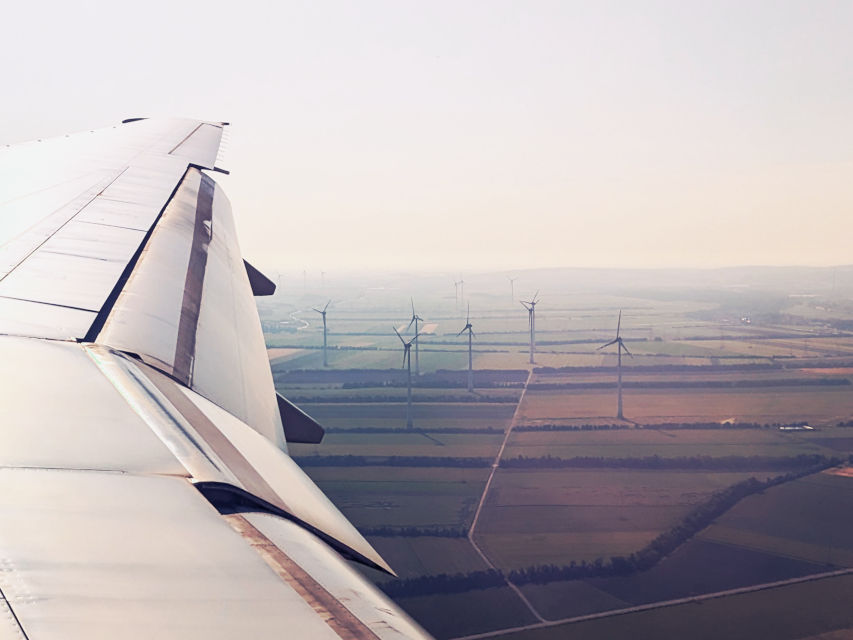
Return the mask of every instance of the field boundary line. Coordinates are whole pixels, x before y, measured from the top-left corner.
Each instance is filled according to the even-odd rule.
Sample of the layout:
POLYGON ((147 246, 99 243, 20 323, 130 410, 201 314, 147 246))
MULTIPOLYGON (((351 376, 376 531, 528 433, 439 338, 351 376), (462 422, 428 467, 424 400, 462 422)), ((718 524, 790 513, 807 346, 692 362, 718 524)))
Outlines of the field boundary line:
POLYGON ((631 607, 536 623, 453 638, 452 640, 478 640, 499 637, 506 634, 546 628, 635 613, 726 597, 772 589, 830 578, 853 574, 853 568, 846 568, 837 570, 793 578, 693 596, 689 596, 676 599, 638 605, 631 607))
MULTIPOLYGON (((475 530, 483 507, 497 469, 499 467, 502 456, 515 424, 528 387, 533 375, 533 370, 531 369, 526 380, 515 411, 505 431, 504 438, 492 465, 470 527, 467 534, 467 538, 474 549, 487 566, 491 569, 500 571, 487 556, 474 539, 475 530)), ((541 623, 547 623, 546 619, 536 610, 517 585, 511 582, 508 577, 504 576, 504 581, 515 593, 537 620, 541 623)))

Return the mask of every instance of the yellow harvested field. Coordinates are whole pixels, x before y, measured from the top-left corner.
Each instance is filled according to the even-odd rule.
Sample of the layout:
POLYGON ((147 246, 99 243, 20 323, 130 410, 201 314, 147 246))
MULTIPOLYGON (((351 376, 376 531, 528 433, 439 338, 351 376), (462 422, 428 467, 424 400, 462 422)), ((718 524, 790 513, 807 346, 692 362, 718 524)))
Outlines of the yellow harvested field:
POLYGON ((844 477, 853 478, 853 466, 848 465, 838 468, 832 468, 822 472, 829 475, 844 477))
POLYGON ((305 353, 305 349, 291 348, 271 348, 267 349, 268 357, 271 362, 278 360, 286 360, 305 353))

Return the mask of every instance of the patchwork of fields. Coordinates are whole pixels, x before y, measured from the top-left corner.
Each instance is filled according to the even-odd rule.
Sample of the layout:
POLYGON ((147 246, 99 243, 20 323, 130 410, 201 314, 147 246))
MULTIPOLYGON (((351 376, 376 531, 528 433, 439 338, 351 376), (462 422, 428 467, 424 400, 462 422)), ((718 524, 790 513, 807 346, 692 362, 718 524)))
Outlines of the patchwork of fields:
MULTIPOLYGON (((847 575, 768 589, 605 618, 500 635, 501 640, 610 640, 617 638, 652 640, 663 638, 691 638, 701 640, 754 640, 758 638, 771 638, 779 640, 793 640, 810 638, 826 640, 840 640, 850 637, 849 629, 853 627, 853 576, 847 575)), ((597 597, 580 594, 592 601, 597 597)), ((566 592, 567 599, 575 592, 566 592)))
POLYGON ((711 493, 753 476, 766 476, 766 472, 713 473, 686 471, 614 470, 604 474, 599 470, 501 470, 497 473, 480 521, 478 538, 484 550, 501 568, 510 569, 540 564, 566 564, 629 554, 643 547, 663 531, 675 525, 696 505, 704 501, 711 493))
MULTIPOLYGON (((337 309, 338 327, 330 334, 329 368, 323 369, 315 318, 303 311, 267 337, 277 388, 329 429, 321 445, 290 445, 293 457, 399 573, 400 581, 363 569, 438 638, 449 638, 555 620, 805 576, 853 564, 853 536, 849 536, 849 514, 853 512, 853 474, 815 473, 747 495, 649 569, 625 575, 608 575, 604 569, 613 557, 630 557, 678 527, 716 495, 753 478, 763 481, 818 461, 841 460, 853 454, 853 407, 853 335, 821 328, 784 324, 725 325, 692 317, 713 312, 714 304, 654 301, 597 296, 536 314, 539 344, 529 387, 526 319, 513 308, 495 308, 475 318, 475 393, 466 390, 467 343, 456 339, 461 311, 445 298, 434 300, 443 312, 430 318, 431 332, 422 338, 413 398, 414 429, 405 429, 406 390, 399 343, 389 328, 407 324, 374 311, 337 309), (504 583, 445 593, 430 588, 428 578, 443 574, 470 581, 494 567, 503 572, 539 566, 592 566, 587 577, 520 584, 529 606, 504 583), (624 359, 624 421, 616 420, 615 356, 595 349, 612 334, 616 309, 624 305, 624 336, 635 357, 624 359), (499 450, 501 458, 482 506, 473 540, 489 561, 484 561, 467 535, 499 450), (813 430, 781 431, 779 425, 809 424, 813 430)), ((843 577, 793 585, 738 595, 580 623, 509 633, 506 638, 633 637, 696 637, 703 620, 732 619, 731 637, 804 637, 853 625, 838 609, 841 594, 853 595, 852 579, 843 577), (785 625, 748 619, 749 607, 789 620, 785 625), (798 597, 810 599, 798 614, 776 604, 798 597)))

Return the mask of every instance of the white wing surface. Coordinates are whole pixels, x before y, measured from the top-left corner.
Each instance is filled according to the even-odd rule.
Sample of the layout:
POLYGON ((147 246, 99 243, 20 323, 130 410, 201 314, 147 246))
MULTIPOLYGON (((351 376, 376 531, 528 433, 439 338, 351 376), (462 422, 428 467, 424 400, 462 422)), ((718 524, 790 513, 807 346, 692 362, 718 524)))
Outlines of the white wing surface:
MULTIPOLYGON (((427 634, 349 566, 343 557, 390 572, 388 565, 287 455, 288 422, 283 423, 269 367, 252 291, 269 293, 273 285, 241 258, 229 202, 212 177, 224 123, 171 119, 129 121, 116 127, 0 149, 0 551, 0 638, 339 638, 427 638, 427 634)), ((290 408, 284 419, 315 434, 308 417, 290 408)))

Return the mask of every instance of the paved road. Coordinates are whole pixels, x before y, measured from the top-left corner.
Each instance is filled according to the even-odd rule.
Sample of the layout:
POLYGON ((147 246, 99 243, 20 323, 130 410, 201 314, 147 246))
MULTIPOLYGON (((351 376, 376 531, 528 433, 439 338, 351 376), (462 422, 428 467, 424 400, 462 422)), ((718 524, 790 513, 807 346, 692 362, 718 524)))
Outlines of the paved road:
POLYGON ((300 323, 302 325, 297 327, 297 331, 303 330, 309 327, 310 323, 306 320, 302 318, 296 318, 297 314, 304 313, 304 310, 299 310, 290 313, 289 316, 293 322, 300 323))
MULTIPOLYGON (((474 533, 480 517, 481 512, 489 491, 495 474, 512 431, 515 425, 520 408, 533 374, 531 369, 525 384, 513 417, 506 430, 505 435, 499 450, 491 466, 490 472, 467 535, 468 539, 475 550, 489 568, 493 569, 497 568, 478 545, 474 538, 474 533)), ((519 588, 505 577, 507 584, 541 624, 547 622, 538 612, 519 588)))
POLYGON ((537 623, 455 638, 454 640, 477 640, 497 637, 510 633, 545 628, 650 610, 741 594, 844 575, 853 574, 853 568, 837 570, 805 576, 700 595, 652 603, 597 613, 537 623))

